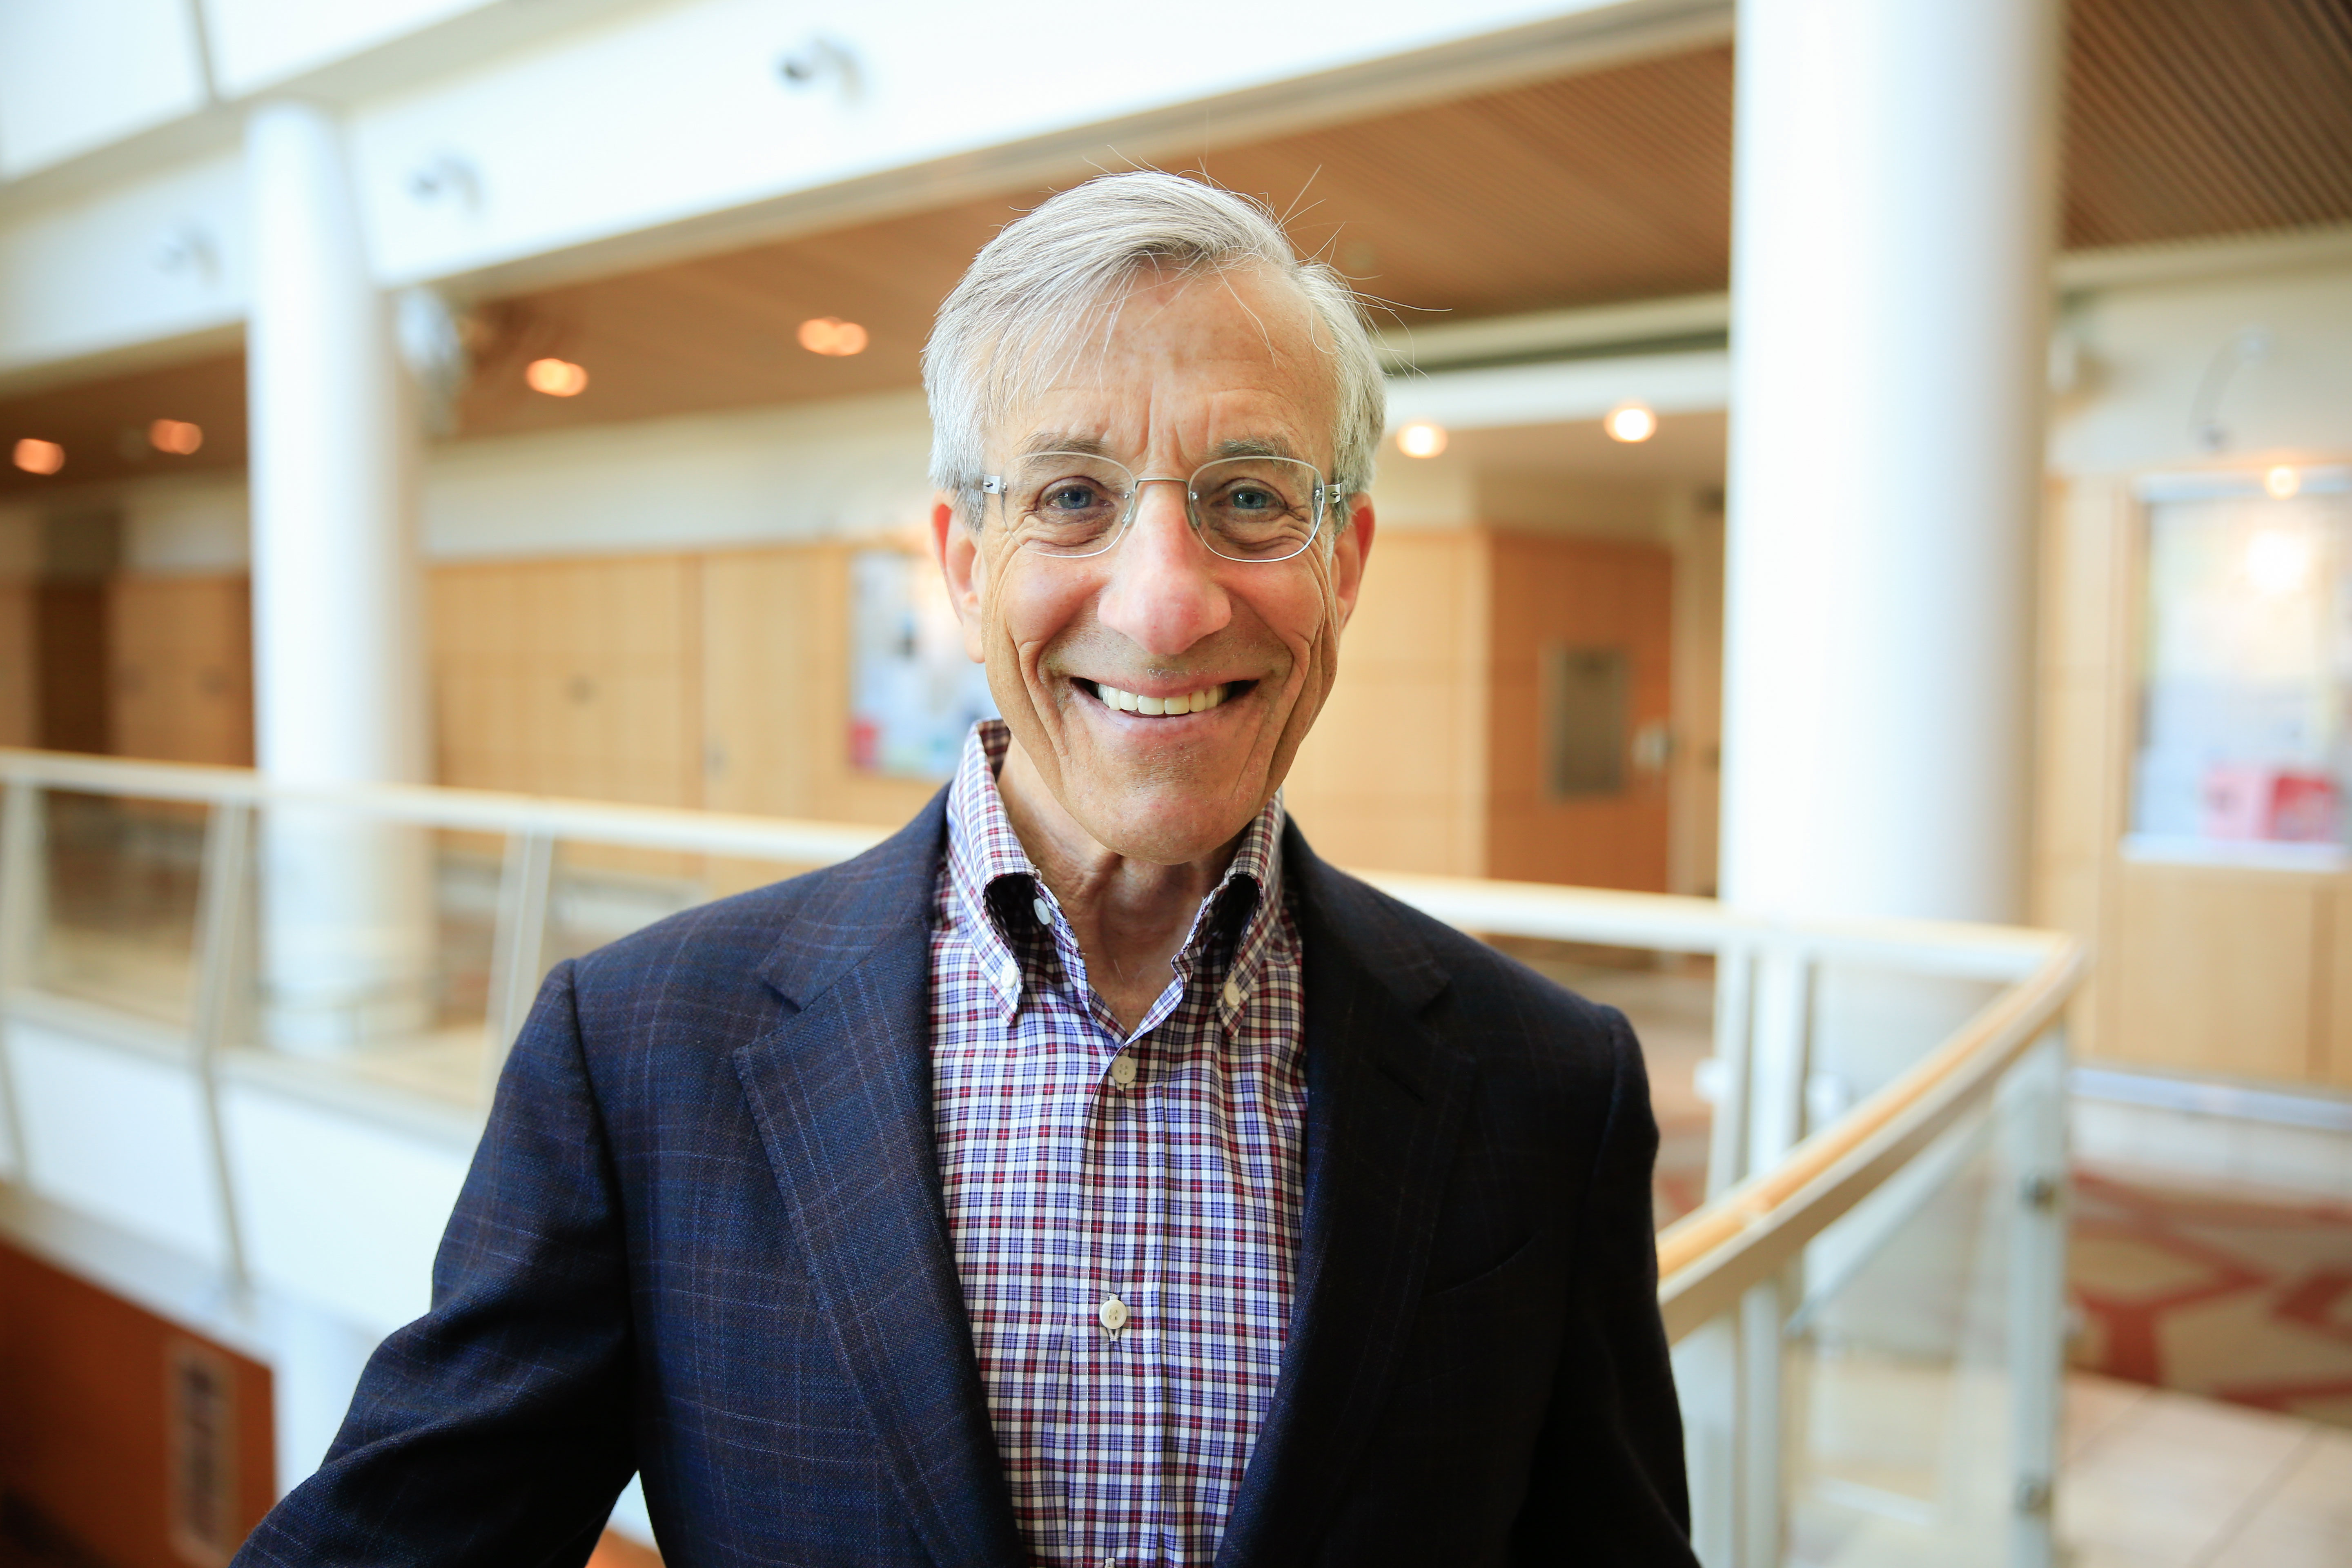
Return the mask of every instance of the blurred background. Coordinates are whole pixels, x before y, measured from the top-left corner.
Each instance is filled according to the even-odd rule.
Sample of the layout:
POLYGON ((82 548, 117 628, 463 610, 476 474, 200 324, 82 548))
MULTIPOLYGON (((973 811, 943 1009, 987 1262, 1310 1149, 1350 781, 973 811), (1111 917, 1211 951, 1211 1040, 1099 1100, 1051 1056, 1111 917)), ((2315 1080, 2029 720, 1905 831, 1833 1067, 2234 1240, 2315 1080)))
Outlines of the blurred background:
MULTIPOLYGON (((1640 908, 1823 931, 1888 920, 2048 927, 2082 939, 2096 964, 2065 1010, 2065 1415, 2053 1462, 1983 1505, 2041 1536, 1957 1536, 1967 1425, 1904 1436, 1895 1384, 1788 1401, 1773 1519, 1704 1542, 1711 1564, 1939 1560, 2151 1563, 2352 1562, 2352 15, 2338 0, 1508 0, 1142 9, 894 0, 0 0, 0 1563, 215 1564, 321 1454, 367 1349, 415 1311, 504 1046, 544 967, 672 910, 850 851, 926 801, 988 698, 920 553, 929 436, 917 355, 937 303, 998 226, 1093 172, 1151 164, 1262 197, 1369 300, 1391 372, 1373 562, 1337 690, 1286 785, 1289 807, 1323 855, 1351 868, 1717 900, 1640 908)), ((1752 1064, 1727 1042, 1723 940, 1567 940, 1479 929, 1642 1025, 1663 1125, 1662 1226, 1868 1100, 1991 994, 1978 982, 1806 970, 1781 1138, 1722 1130, 1752 1064)), ((1945 1369, 1934 1409, 1959 1411, 1969 1330, 1940 1320, 1955 1275, 1896 1243, 1841 1331, 1795 1311, 1811 1376, 1862 1342, 1945 1369)), ((1973 1258, 1969 1205, 1920 1201, 1886 1232, 1973 1258)), ((633 1492, 604 1552, 646 1561, 654 1531, 633 1492)), ((1954 1156, 1937 1190, 1983 1195, 2003 1178, 1954 1156)))

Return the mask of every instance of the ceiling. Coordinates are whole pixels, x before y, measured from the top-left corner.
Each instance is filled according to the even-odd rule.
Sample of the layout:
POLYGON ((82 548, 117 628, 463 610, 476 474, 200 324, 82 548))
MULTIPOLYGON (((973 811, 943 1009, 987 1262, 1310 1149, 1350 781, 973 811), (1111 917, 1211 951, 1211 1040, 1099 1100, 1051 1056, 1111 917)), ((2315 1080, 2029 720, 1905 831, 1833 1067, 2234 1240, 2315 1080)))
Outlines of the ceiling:
MULTIPOLYGON (((1718 290, 1728 273, 1732 52, 1715 47, 1213 152, 1184 165, 1286 212, 1299 247, 1333 261, 1379 306, 1412 321, 1477 317, 1718 290)), ((877 223, 480 303, 474 325, 476 371, 457 411, 460 436, 488 436, 911 386, 930 314, 978 246, 1045 193, 1024 191, 877 223), (871 345, 856 357, 825 358, 799 348, 794 330, 810 316, 839 316, 866 326, 871 345), (562 400, 528 390, 520 368, 551 354, 587 367, 586 391, 562 400)), ((2352 7, 2336 0, 2073 0, 2067 56, 2063 236, 2070 249, 2352 222, 2352 7)), ((243 374, 233 357, 0 400, 0 448, 25 434, 63 442, 70 456, 58 480, 0 468, 0 497, 70 480, 243 462, 243 374), (157 416, 193 420, 206 429, 205 448, 190 459, 142 455, 128 437, 157 416)))

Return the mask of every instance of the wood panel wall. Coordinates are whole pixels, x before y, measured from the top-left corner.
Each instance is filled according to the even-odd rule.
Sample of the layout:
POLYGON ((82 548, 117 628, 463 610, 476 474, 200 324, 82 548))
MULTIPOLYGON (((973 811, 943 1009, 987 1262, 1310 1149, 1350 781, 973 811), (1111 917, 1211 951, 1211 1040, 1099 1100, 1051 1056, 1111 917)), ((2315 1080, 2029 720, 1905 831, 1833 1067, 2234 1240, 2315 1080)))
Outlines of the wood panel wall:
POLYGON ((249 591, 247 578, 241 574, 124 575, 110 579, 106 591, 107 651, 110 663, 109 750, 119 755, 150 759, 249 767, 254 760, 254 720, 249 591))
POLYGON ((436 780, 446 784, 682 807, 700 806, 700 562, 696 556, 674 554, 442 565, 428 574, 429 639, 436 780))
POLYGON ((29 747, 38 742, 37 689, 36 680, 37 648, 35 583, 29 576, 0 574, 0 746, 29 747))
POLYGON ((34 589, 37 743, 45 749, 103 754, 110 743, 106 584, 99 578, 41 581, 34 589))
POLYGON ((937 789, 930 782, 877 775, 854 769, 848 761, 849 673, 847 667, 850 560, 855 545, 829 544, 713 554, 703 559, 702 706, 706 805, 713 809, 894 826, 912 816, 937 789))
MULTIPOLYGON (((170 1392, 172 1357, 190 1346, 228 1368, 234 1460, 227 1540, 241 1542, 275 1498, 270 1377, 268 1369, 10 1247, 0 1244, 0 1487, 17 1533, 47 1536, 54 1553, 37 1560, 103 1563, 111 1568, 185 1568, 205 1559, 174 1549, 170 1392)), ((0 1540, 0 1560, 15 1560, 0 1540)))
MULTIPOLYGON (((906 821, 936 784, 861 773, 848 764, 848 577, 856 545, 845 542, 714 552, 447 563, 428 573, 428 637, 436 780, 451 785, 885 825, 906 821)), ((1341 864, 1462 875, 1491 874, 1643 889, 1665 887, 1667 792, 1662 776, 1638 776, 1622 799, 1550 802, 1538 775, 1537 661, 1547 645, 1624 645, 1634 656, 1636 723, 1669 716, 1673 569, 1667 551, 1644 545, 1464 530, 1384 533, 1342 646, 1339 680, 1286 784, 1288 805, 1321 852, 1341 864)), ((117 752, 173 760, 245 762, 252 755, 249 625, 243 578, 128 578, 110 585, 117 752)))
POLYGON ((1482 875, 1486 871, 1489 723, 1491 550, 1483 530, 1417 532, 1395 530, 1377 535, 1353 619, 1343 632, 1339 677, 1326 708, 1297 754, 1285 787, 1286 805, 1319 854, 1338 864, 1433 874, 1482 875))
POLYGON ((1491 538, 1492 617, 1489 685, 1491 754, 1486 874, 1502 878, 1663 892, 1668 888, 1670 791, 1666 771, 1626 765, 1624 788, 1611 795, 1562 799, 1551 796, 1543 773, 1545 728, 1540 709, 1540 661, 1547 649, 1560 647, 1623 648, 1632 663, 1630 730, 1668 723, 1672 715, 1673 558, 1667 550, 1649 543, 1497 533, 1491 538))
MULTIPOLYGON (((2119 846, 2126 828, 2132 689, 2132 585, 2137 576, 2137 516, 2126 484, 2096 479, 2052 483, 2045 492, 2039 568, 2030 919, 2084 937, 2098 955, 2111 946, 2120 903, 2119 846)), ((2070 1012, 2074 1048, 2080 1054, 2132 1060, 2109 1016, 2116 963, 2097 962, 2070 1012)))

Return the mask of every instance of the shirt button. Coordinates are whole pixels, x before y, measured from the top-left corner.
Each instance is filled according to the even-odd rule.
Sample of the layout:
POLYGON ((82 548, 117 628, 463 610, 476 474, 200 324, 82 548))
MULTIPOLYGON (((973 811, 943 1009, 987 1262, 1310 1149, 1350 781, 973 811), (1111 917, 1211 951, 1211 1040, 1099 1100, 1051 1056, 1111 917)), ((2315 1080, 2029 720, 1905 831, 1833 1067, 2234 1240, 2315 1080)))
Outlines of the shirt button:
POLYGON ((1041 895, 1033 900, 1033 912, 1040 925, 1051 927, 1053 916, 1051 908, 1041 895))
POLYGON ((1237 1008, 1242 1005, 1243 994, 1235 981, 1228 978, 1222 989, 1222 999, 1227 1008, 1237 1008))
POLYGON ((1129 1321, 1129 1312, 1123 1301, 1114 1295, 1106 1298, 1098 1309, 1097 1319, 1103 1328, 1115 1334, 1124 1329, 1129 1321))
POLYGON ((1138 1073, 1137 1064, 1130 1054, 1123 1051, 1115 1057, 1110 1066, 1109 1074, 1114 1085, 1120 1089, 1126 1089, 1134 1082, 1138 1073))

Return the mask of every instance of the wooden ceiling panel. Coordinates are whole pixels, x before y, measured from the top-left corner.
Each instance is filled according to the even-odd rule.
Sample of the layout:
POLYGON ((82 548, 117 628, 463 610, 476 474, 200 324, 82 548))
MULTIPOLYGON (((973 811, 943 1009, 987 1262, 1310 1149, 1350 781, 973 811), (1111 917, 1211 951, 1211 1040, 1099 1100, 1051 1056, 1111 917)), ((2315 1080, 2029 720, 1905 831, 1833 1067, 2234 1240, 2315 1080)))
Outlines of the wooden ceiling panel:
POLYGON ((173 473, 241 468, 246 459, 247 413, 245 364, 241 354, 232 353, 190 363, 156 368, 0 400, 0 500, 19 500, 76 484, 173 473), (37 476, 18 470, 8 461, 17 441, 26 437, 56 442, 67 451, 66 466, 54 476, 37 476), (194 423, 203 433, 199 449, 186 457, 158 452, 148 437, 152 423, 160 418, 194 423))
POLYGON ((2073 0, 2067 62, 2063 242, 2070 249, 2132 244, 2352 221, 2352 6, 2340 0, 2073 0))
MULTIPOLYGON (((1728 255, 1730 53, 1714 48, 1205 154, 1185 167, 1286 211, 1300 247, 1324 256, 1410 320, 1433 311, 1470 316, 1723 288, 1728 255)), ((460 406, 462 434, 489 435, 913 386, 932 314, 978 248, 1003 226, 1049 194, 1033 191, 491 302, 480 311, 476 375, 460 406), (838 316, 867 327, 871 345, 855 358, 824 358, 798 346, 797 326, 812 316, 838 316), (522 367, 549 354, 587 368, 587 389, 561 400, 530 391, 522 367)))

